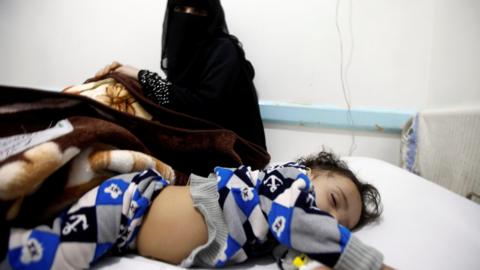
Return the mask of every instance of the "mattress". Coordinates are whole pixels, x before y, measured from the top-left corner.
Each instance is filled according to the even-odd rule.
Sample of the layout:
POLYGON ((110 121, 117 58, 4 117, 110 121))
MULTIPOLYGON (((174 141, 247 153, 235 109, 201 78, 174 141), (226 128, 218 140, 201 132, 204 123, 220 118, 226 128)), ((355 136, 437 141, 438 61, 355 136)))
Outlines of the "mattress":
MULTIPOLYGON (((345 159, 354 172, 363 180, 376 186, 379 190, 382 197, 384 212, 379 222, 370 225, 354 233, 364 242, 379 249, 385 255, 385 263, 397 269, 480 269, 480 205, 475 203, 425 179, 400 168, 380 160, 362 157, 350 157, 345 159)), ((141 257, 136 255, 128 255, 121 257, 109 257, 102 260, 93 268, 97 269, 180 269, 179 267, 141 257)), ((277 269, 274 261, 268 257, 239 265, 230 268, 239 269, 277 269)))

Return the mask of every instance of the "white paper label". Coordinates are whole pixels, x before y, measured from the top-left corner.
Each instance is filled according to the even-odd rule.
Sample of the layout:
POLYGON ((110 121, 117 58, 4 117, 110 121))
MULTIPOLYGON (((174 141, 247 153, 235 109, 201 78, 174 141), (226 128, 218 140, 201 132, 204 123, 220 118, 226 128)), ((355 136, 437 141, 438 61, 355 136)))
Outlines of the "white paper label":
POLYGON ((59 137, 69 133, 73 131, 73 127, 68 120, 65 119, 60 121, 54 126, 50 128, 43 130, 31 133, 20 134, 2 138, 0 138, 0 162, 11 156, 21 152, 27 149, 42 143, 59 137))

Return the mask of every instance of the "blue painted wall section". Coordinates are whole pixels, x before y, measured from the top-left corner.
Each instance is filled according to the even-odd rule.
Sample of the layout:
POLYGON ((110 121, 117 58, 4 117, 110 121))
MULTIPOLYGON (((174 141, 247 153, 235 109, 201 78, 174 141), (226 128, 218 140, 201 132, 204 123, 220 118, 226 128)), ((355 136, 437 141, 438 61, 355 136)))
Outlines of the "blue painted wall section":
POLYGON ((353 127, 348 117, 348 109, 330 106, 312 105, 305 105, 289 103, 268 101, 260 101, 260 107, 262 118, 265 123, 274 123, 296 125, 314 127, 322 127, 340 129, 351 129, 367 131, 373 131, 389 133, 400 133, 405 123, 417 113, 413 111, 389 110, 385 109, 356 108, 351 110, 353 122, 353 127))

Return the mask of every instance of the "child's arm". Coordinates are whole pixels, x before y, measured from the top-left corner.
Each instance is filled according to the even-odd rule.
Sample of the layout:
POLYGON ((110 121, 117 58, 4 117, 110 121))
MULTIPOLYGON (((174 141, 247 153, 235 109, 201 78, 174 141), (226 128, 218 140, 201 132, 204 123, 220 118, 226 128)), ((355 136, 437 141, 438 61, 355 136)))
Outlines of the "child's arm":
MULTIPOLYGON (((331 270, 331 268, 322 264, 317 261, 313 260, 303 253, 297 251, 293 249, 287 249, 283 246, 278 246, 274 252, 274 256, 278 264, 281 269, 286 269, 309 270, 331 270)), ((381 270, 392 270, 394 269, 386 265, 382 265, 381 270)))

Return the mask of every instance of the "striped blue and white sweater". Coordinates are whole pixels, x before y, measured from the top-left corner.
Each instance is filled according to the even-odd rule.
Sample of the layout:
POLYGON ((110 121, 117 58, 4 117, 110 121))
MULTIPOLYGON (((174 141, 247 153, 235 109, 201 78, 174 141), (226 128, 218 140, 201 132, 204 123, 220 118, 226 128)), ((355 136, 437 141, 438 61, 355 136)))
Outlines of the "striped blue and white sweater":
POLYGON ((260 171, 251 171, 249 167, 244 166, 234 169, 219 167, 215 168, 220 205, 228 228, 228 238, 223 258, 217 261, 217 266, 245 261, 249 257, 254 256, 258 251, 267 248, 273 237, 275 242, 306 254, 311 258, 336 269, 380 269, 383 257, 377 250, 365 245, 352 235, 348 229, 340 224, 330 215, 316 206, 314 189, 310 180, 306 174, 306 168, 295 163, 288 163, 260 171))

